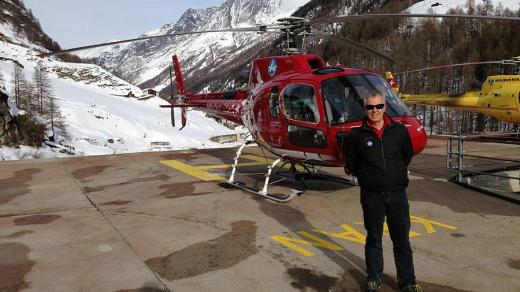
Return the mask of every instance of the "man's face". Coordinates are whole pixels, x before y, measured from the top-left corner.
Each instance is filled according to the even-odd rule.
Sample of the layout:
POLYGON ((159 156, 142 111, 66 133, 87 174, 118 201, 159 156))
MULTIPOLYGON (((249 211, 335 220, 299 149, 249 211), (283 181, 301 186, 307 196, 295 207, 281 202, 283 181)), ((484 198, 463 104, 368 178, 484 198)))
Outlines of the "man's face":
POLYGON ((372 123, 376 123, 382 120, 386 109, 386 105, 384 100, 382 96, 376 95, 378 96, 371 97, 367 99, 365 107, 365 112, 369 121, 372 123), (376 108, 381 106, 382 103, 383 105, 384 106, 380 109, 376 108))

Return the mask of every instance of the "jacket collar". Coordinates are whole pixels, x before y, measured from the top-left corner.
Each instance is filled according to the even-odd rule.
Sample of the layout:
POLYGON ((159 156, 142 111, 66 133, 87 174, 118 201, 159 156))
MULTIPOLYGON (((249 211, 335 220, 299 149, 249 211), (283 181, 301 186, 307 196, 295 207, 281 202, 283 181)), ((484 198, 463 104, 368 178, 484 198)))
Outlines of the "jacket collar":
MULTIPOLYGON (((389 123, 385 126, 389 128, 395 126, 395 122, 392 118, 392 117, 385 113, 384 112, 384 117, 388 122, 389 123)), ((361 129, 365 130, 370 131, 372 132, 372 128, 369 126, 368 125, 366 116, 365 119, 363 121, 361 129)))

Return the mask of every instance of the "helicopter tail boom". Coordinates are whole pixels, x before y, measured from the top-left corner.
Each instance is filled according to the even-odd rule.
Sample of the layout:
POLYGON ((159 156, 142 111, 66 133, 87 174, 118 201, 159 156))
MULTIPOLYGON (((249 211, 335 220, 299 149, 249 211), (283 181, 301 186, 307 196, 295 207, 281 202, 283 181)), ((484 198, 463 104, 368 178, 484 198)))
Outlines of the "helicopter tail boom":
POLYGON ((187 108, 189 107, 196 108, 211 115, 232 121, 239 124, 243 124, 241 117, 242 113, 242 101, 246 99, 248 95, 248 91, 244 90, 235 90, 223 92, 207 93, 197 94, 187 92, 179 60, 177 55, 172 55, 172 63, 176 81, 176 96, 172 98, 171 104, 166 105, 162 105, 159 107, 166 108, 181 108, 182 127, 183 129, 187 122, 187 108))

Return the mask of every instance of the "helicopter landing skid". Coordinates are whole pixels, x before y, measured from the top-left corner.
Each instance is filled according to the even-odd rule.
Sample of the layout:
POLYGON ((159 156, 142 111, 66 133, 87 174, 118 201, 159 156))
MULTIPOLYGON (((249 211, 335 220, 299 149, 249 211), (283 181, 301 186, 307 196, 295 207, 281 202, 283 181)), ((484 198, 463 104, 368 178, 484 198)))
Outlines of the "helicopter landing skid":
POLYGON ((275 167, 282 159, 280 158, 277 159, 270 164, 265 175, 264 187, 260 190, 256 188, 249 186, 243 182, 235 181, 235 176, 239 158, 244 147, 254 141, 245 141, 239 148, 236 153, 233 166, 230 177, 228 180, 219 183, 219 186, 226 188, 237 188, 274 201, 282 203, 289 202, 297 196, 302 194, 304 192, 299 190, 291 189, 291 193, 287 195, 281 194, 277 194, 269 193, 267 189, 272 172, 275 167))
POLYGON ((233 182, 224 181, 219 183, 219 186, 226 188, 237 188, 259 196, 281 203, 285 203, 290 201, 299 195, 300 195, 304 192, 292 189, 289 195, 283 194, 274 194, 267 192, 262 192, 262 190, 257 189, 246 184, 242 182, 237 181, 233 182))

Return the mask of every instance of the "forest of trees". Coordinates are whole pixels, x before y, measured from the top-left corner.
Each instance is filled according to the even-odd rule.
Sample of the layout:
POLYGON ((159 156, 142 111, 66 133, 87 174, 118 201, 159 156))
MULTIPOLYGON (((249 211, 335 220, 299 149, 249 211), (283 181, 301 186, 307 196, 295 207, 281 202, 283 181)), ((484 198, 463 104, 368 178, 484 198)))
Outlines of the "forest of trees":
POLYGON ((63 118, 60 110, 56 102, 51 83, 48 74, 43 67, 42 63, 38 62, 31 80, 27 80, 25 74, 17 64, 14 64, 13 77, 13 97, 19 109, 25 111, 25 117, 33 124, 40 124, 44 125, 50 134, 47 138, 54 142, 59 137, 63 138, 67 136, 63 118))

